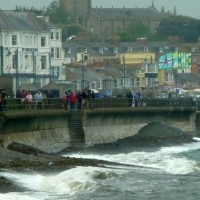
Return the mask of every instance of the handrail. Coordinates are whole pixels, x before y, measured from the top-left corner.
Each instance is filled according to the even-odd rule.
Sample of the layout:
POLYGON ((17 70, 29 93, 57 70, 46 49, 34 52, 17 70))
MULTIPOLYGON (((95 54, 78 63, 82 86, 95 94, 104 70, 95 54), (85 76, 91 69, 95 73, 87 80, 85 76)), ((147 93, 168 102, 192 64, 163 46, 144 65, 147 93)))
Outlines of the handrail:
MULTIPOLYGON (((125 97, 123 98, 111 98, 95 99, 91 99, 84 101, 86 103, 81 105, 76 101, 74 108, 76 109, 80 108, 81 106, 81 109, 99 109, 120 108, 127 108, 134 109, 135 105, 133 104, 134 100, 125 97)), ((200 111, 200 101, 197 101, 190 98, 169 99, 147 98, 143 98, 138 101, 138 105, 137 107, 187 107, 196 107, 198 111, 199 109, 200 111)), ((13 98, 9 98, 7 99, 6 100, 6 104, 0 103, 0 111, 5 111, 9 112, 16 111, 28 110, 29 108, 27 102, 23 103, 22 103, 21 99, 13 98)), ((42 100, 42 110, 45 109, 64 109, 64 102, 62 98, 58 98, 46 99, 46 98, 42 100)), ((31 105, 31 110, 38 109, 39 109, 34 99, 31 105)), ((68 109, 70 109, 70 107, 68 104, 68 109)))

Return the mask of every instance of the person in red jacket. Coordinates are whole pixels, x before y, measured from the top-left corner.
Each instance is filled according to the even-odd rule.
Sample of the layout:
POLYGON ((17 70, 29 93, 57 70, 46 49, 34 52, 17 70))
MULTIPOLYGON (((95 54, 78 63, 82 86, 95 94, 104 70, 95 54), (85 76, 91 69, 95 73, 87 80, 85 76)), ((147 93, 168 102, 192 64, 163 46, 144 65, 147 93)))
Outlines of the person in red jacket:
POLYGON ((70 94, 69 98, 70 106, 70 110, 74 110, 75 108, 76 101, 77 99, 75 94, 73 94, 75 93, 71 91, 70 94))

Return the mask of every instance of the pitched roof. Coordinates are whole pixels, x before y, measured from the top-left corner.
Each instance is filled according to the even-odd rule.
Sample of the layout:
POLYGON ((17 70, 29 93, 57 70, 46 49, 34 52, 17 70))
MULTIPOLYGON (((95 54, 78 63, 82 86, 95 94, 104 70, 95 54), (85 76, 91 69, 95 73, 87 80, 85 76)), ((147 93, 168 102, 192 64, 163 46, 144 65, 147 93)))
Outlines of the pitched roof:
POLYGON ((151 7, 147 8, 93 8, 92 10, 92 14, 93 14, 100 17, 102 19, 114 18, 113 19, 124 17, 131 17, 129 18, 137 17, 135 18, 142 17, 140 18, 149 17, 156 17, 160 16, 160 15, 159 11, 154 8, 151 7))
POLYGON ((36 32, 41 31, 48 31, 49 25, 49 24, 38 18, 37 17, 36 15, 30 12, 24 12, 8 11, 4 11, 0 10, 0 28, 5 30, 18 31, 32 31, 36 32))

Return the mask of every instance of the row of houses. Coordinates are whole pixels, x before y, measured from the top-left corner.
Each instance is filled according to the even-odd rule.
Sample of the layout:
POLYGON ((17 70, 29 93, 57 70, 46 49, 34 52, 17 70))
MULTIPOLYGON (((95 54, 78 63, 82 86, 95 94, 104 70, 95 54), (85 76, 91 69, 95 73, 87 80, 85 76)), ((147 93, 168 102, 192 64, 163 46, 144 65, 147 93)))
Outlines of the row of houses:
POLYGON ((200 64, 199 43, 195 44, 183 44, 179 42, 170 41, 160 42, 148 42, 147 38, 140 38, 135 42, 131 42, 124 43, 117 40, 94 42, 90 42, 78 39, 62 42, 62 29, 50 23, 47 17, 37 16, 30 12, 0 11, 0 76, 7 76, 12 78, 13 82, 13 90, 15 91, 27 84, 34 84, 38 88, 42 88, 53 82, 57 84, 74 84, 77 91, 82 88, 95 89, 105 91, 111 90, 115 88, 135 88, 138 90, 142 88, 153 87, 157 87, 161 85, 176 85, 184 87, 199 87, 199 70, 200 64), (176 74, 173 70, 169 71, 162 71, 158 70, 158 60, 161 55, 171 51, 179 50, 183 49, 192 53, 192 67, 189 69, 176 70, 176 74))
POLYGON ((88 43, 77 41, 72 41, 63 44, 64 55, 63 63, 66 67, 67 73, 68 74, 67 79, 76 82, 78 89, 82 87, 84 81, 84 86, 87 85, 91 88, 96 87, 95 89, 104 90, 115 88, 137 88, 149 88, 167 85, 171 87, 176 87, 195 88, 199 87, 199 70, 200 64, 199 43, 193 44, 186 44, 168 41, 162 42, 147 42, 143 43, 139 42, 125 43, 118 43, 120 42, 112 43, 107 42, 101 43, 88 43), (159 70, 158 67, 159 58, 164 54, 176 51, 184 51, 192 53, 192 64, 191 68, 184 68, 176 70, 159 70), (106 51, 102 52, 93 51, 102 48, 106 49, 111 49, 111 44, 113 49, 117 49, 117 52, 107 53, 106 51), (95 72, 97 76, 99 76, 98 80, 94 79, 95 76, 90 76, 89 71, 95 72), (80 52, 80 49, 87 50, 80 52), (127 47, 125 52, 123 47, 127 47))

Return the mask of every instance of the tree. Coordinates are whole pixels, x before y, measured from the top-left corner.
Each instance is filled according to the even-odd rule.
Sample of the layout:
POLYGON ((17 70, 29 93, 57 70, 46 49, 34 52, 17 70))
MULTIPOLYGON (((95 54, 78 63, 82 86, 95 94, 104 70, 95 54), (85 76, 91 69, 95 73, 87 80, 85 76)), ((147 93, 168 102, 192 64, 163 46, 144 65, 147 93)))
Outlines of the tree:
POLYGON ((15 10, 18 11, 23 11, 27 12, 27 11, 35 13, 37 15, 41 15, 43 11, 43 9, 46 9, 44 8, 41 10, 39 10, 33 7, 29 8, 18 6, 16 6, 15 10))
POLYGON ((200 35, 200 20, 188 17, 182 16, 172 16, 165 19, 163 19, 157 29, 157 34, 165 37, 172 36, 179 36, 183 42, 197 42, 200 35))
POLYGON ((49 16, 50 22, 54 23, 55 24, 64 24, 66 25, 70 23, 73 23, 74 21, 70 15, 68 14, 66 9, 64 8, 66 7, 61 6, 58 1, 54 0, 47 8, 45 15, 48 15, 49 16))
POLYGON ((92 41, 96 40, 96 36, 94 35, 83 26, 77 23, 73 23, 71 24, 66 24, 68 25, 63 24, 59 24, 59 25, 62 29, 63 36, 62 40, 65 41, 66 41, 67 38, 73 35, 75 35, 79 37, 83 37, 88 39, 89 40, 94 40, 92 41))
POLYGON ((135 23, 131 23, 129 27, 124 30, 123 32, 119 32, 118 34, 120 38, 120 41, 129 42, 138 40, 136 39, 138 38, 144 37, 148 38, 149 41, 154 41, 163 40, 163 37, 156 34, 152 34, 149 30, 149 28, 141 21, 136 21, 135 23))

